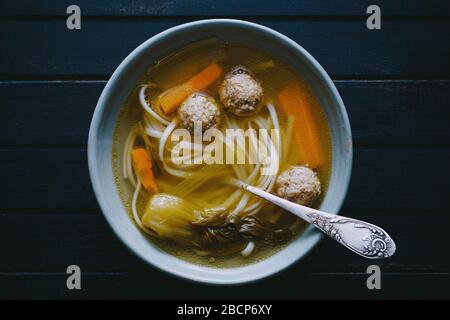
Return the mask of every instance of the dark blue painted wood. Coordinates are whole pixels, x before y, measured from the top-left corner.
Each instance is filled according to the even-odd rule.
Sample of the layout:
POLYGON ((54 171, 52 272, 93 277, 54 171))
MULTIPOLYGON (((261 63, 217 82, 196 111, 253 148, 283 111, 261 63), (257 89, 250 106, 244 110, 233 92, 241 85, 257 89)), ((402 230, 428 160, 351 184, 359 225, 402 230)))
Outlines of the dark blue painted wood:
POLYGON ((106 81, 71 81, 67 82, 49 81, 30 81, 0 82, 0 100, 6 108, 0 108, 0 132, 4 133, 4 138, 0 138, 0 145, 10 146, 17 145, 86 145, 87 141, 90 122, 95 106, 102 90, 105 85, 106 81))
MULTIPOLYGON (((68 265, 76 263, 81 266, 84 272, 111 272, 116 273, 132 271, 143 272, 147 271, 152 272, 145 263, 131 253, 110 230, 100 211, 94 211, 90 214, 73 213, 69 215, 60 210, 58 214, 46 213, 35 214, 31 211, 26 213, 20 212, 3 212, 0 216, 0 252, 9 258, 0 263, 0 272, 61 272, 68 265)), ((447 267, 446 258, 450 244, 444 239, 449 218, 445 216, 437 216, 434 224, 423 224, 423 215, 412 215, 407 212, 393 211, 388 215, 378 214, 368 215, 362 214, 359 218, 381 225, 392 234, 395 234, 396 245, 401 249, 394 258, 380 261, 376 263, 386 272, 418 273, 422 272, 445 272, 447 267), (407 219, 409 228, 403 228, 407 219), (423 232, 429 234, 427 238, 422 237, 423 232), (441 246, 432 245, 441 242, 441 246), (418 249, 422 254, 417 255, 418 249)), ((331 240, 324 238, 321 243, 305 261, 301 268, 303 274, 320 273, 330 273, 363 272, 370 262, 343 250, 331 240)), ((433 214, 429 210, 422 214, 433 214)))
MULTIPOLYGON (((17 299, 23 298, 34 299, 168 299, 202 299, 207 300, 216 299, 222 302, 226 299, 232 300, 241 299, 249 300, 266 299, 369 299, 430 299, 445 299, 449 296, 447 289, 450 285, 450 277, 446 274, 435 274, 383 273, 382 282, 382 290, 367 290, 366 281, 368 276, 365 272, 336 274, 332 273, 302 274, 303 261, 287 271, 263 281, 241 286, 210 286, 188 282, 171 277, 161 272, 152 272, 148 270, 140 273, 130 272, 123 274, 87 274, 83 276, 82 289, 69 291, 64 287, 68 275, 64 273, 53 274, 26 274, 20 275, 10 274, 0 277, 0 287, 4 289, 0 293, 0 298, 17 299)), ((156 301, 150 302, 144 301, 139 305, 155 303, 165 303, 156 301)), ((305 302, 310 306, 316 302, 305 302)), ((119 313, 125 309, 118 309, 115 313, 119 313)), ((128 309, 124 313, 129 314, 128 309)))
MULTIPOLYGON (((450 208, 450 204, 443 200, 447 196, 449 185, 448 179, 441 178, 450 176, 450 169, 448 162, 450 150, 446 149, 355 149, 354 164, 351 183, 343 211, 350 211, 361 214, 368 211, 387 212, 394 210, 411 210, 415 212, 422 210, 436 210, 435 215, 446 215, 450 208)), ((64 211, 98 208, 92 191, 88 174, 86 149, 0 149, 0 168, 2 168, 2 184, 0 184, 0 209, 46 209, 64 211)))
MULTIPOLYGON (((450 60, 445 58, 450 56, 450 33, 446 33, 450 25, 449 21, 384 21, 382 30, 370 31, 366 28, 365 19, 357 20, 303 21, 295 19, 271 18, 269 19, 251 19, 281 32, 295 40, 310 52, 332 76, 357 77, 385 77, 396 76, 402 78, 415 77, 450 78, 450 60)), ((42 21, 38 23, 27 21, 0 23, 0 42, 9 44, 0 51, 0 77, 9 78, 56 77, 70 75, 86 76, 95 75, 107 77, 132 50, 147 39, 161 31, 192 19, 166 18, 159 18, 143 21, 86 21, 80 31, 69 31, 65 25, 65 21, 42 21)))
POLYGON ((191 1, 179 0, 154 0, 150 1, 134 0, 105 0, 99 1, 79 0, 75 2, 68 0, 50 0, 44 1, 23 0, 19 1, 5 1, 0 4, 0 16, 32 16, 65 15, 67 5, 76 4, 81 8, 83 15, 93 16, 209 16, 213 15, 226 16, 270 16, 274 15, 299 16, 311 16, 366 15, 366 8, 373 3, 381 7, 383 15, 390 15, 409 16, 413 15, 424 16, 449 16, 448 2, 444 0, 430 0, 426 1, 416 0, 379 0, 375 2, 368 0, 343 0, 339 1, 325 0, 280 0, 276 1, 258 0, 229 0, 225 1, 209 0, 195 0, 191 1))
MULTIPOLYGON (((301 262, 270 279, 253 284, 236 287, 216 288, 179 280, 151 268, 126 249, 112 233, 100 213, 93 215, 69 215, 6 213, 0 214, 0 249, 3 255, 8 257, 0 266, 0 297, 90 297, 115 297, 180 298, 193 297, 204 298, 208 295, 232 298, 245 298, 252 293, 252 298, 273 297, 271 290, 281 290, 277 298, 308 297, 354 297, 355 291, 361 296, 367 297, 365 269, 373 262, 358 257, 337 247, 333 241, 325 239, 301 262), (77 294, 64 289, 66 267, 72 264, 80 265, 83 273, 82 282, 83 290, 77 294), (155 287, 162 288, 155 291, 155 287)), ((448 217, 436 217, 433 224, 423 224, 423 216, 397 213, 387 216, 363 216, 365 220, 383 225, 391 234, 395 234, 399 252, 394 258, 377 262, 383 272, 383 297, 407 296, 416 297, 443 297, 446 291, 448 243, 444 240, 448 221, 448 217), (406 293, 403 284, 414 279, 415 286, 406 293), (430 236, 423 238, 424 232, 430 236), (408 228, 404 228, 407 220, 408 228)))
MULTIPOLYGON (((354 144, 358 146, 449 146, 450 142, 450 128, 447 124, 450 117, 450 109, 447 104, 450 99, 450 81, 368 81, 364 80, 352 81, 343 80, 334 82, 341 94, 348 111, 353 132, 354 144)), ((90 120, 98 98, 105 84, 105 81, 26 81, 0 82, 0 100, 5 107, 0 108, 0 146, 28 145, 59 145, 86 145, 90 120)))
POLYGON ((370 32, 365 27, 365 9, 372 1, 281 0, 277 1, 238 0, 166 1, 117 0, 77 1, 83 11, 82 30, 69 32, 65 26, 65 9, 72 1, 0 1, 0 162, 2 182, 0 186, 0 298, 249 298, 304 298, 449 298, 450 262, 447 256, 449 249, 444 237, 450 225, 447 197, 449 186, 449 92, 450 66, 449 3, 443 0, 376 1, 382 8, 383 30, 370 32), (368 291, 365 286, 367 265, 371 263, 339 248, 332 241, 324 241, 300 263, 271 279, 239 287, 218 288, 181 281, 149 267, 129 252, 112 233, 100 213, 91 190, 87 169, 85 144, 90 117, 104 82, 124 57, 140 43, 160 31, 183 22, 210 17, 227 17, 248 19, 274 28, 293 38, 311 52, 334 78, 347 106, 357 147, 351 186, 342 212, 382 225, 394 235, 399 249, 394 259, 380 262, 383 273, 383 292, 368 291), (76 263, 81 265, 83 272, 83 291, 76 292, 65 290, 65 266, 76 263), (99 82, 73 80, 95 80, 99 82))

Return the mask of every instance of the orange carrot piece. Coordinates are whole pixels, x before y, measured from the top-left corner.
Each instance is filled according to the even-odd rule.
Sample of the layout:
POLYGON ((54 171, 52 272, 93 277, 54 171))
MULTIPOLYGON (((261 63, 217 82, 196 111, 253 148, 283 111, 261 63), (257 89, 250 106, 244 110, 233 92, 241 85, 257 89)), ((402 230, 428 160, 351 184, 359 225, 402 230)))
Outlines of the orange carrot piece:
POLYGON ((149 192, 154 193, 158 192, 158 186, 152 168, 152 164, 151 159, 147 152, 144 148, 137 148, 132 150, 132 155, 133 167, 137 176, 138 176, 144 188, 149 192))
POLYGON ((182 84, 169 89, 162 93, 159 97, 159 101, 161 108, 166 115, 171 113, 191 94, 198 91, 204 90, 218 80, 223 74, 223 70, 217 63, 213 63, 188 80, 182 84))
POLYGON ((289 84, 281 90, 278 96, 281 108, 288 115, 294 116, 294 139, 299 149, 299 163, 306 164, 313 168, 318 168, 324 164, 326 159, 325 154, 321 140, 318 124, 313 114, 312 107, 308 98, 308 91, 304 84, 297 81, 289 84))

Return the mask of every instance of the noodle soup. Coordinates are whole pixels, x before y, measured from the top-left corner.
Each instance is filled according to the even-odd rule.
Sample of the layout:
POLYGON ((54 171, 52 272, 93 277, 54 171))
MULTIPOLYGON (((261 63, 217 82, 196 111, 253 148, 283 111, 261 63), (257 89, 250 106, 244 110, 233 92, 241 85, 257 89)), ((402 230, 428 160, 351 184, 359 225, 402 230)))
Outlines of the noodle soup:
POLYGON ((124 205, 133 221, 152 242, 171 254, 194 263, 220 267, 233 267, 255 262, 265 258, 281 249, 304 230, 305 224, 302 220, 240 189, 236 184, 242 181, 301 204, 313 207, 319 206, 327 187, 330 172, 331 148, 327 122, 318 102, 302 78, 276 58, 255 49, 214 39, 210 39, 182 48, 154 64, 136 85, 123 106, 115 131, 113 145, 113 164, 115 180, 124 205))

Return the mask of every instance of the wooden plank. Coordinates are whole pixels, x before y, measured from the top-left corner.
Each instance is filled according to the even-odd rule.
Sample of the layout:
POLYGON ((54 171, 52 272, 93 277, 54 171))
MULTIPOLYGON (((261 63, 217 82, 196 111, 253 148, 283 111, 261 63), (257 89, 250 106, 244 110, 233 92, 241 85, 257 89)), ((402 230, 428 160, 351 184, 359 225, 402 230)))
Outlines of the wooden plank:
MULTIPOLYGON (((447 124, 450 117, 450 109, 447 104, 450 99, 450 81, 439 80, 433 81, 405 81, 401 80, 389 81, 340 80, 335 82, 347 108, 353 133, 354 145, 359 146, 383 145, 400 146, 448 146, 450 142, 450 128, 447 124)), ((0 111, 0 145, 6 146, 31 145, 86 145, 89 127, 93 111, 106 81, 8 81, 0 83, 0 99, 4 106, 0 111)))
MULTIPOLYGON (((299 43, 313 55, 331 75, 342 77, 369 77, 396 76, 420 78, 448 78, 450 74, 450 60, 444 58, 450 56, 450 34, 443 32, 449 28, 449 22, 444 20, 430 21, 415 20, 385 21, 381 30, 371 31, 366 28, 364 19, 348 20, 334 19, 318 22, 314 20, 285 19, 274 17, 267 19, 261 18, 252 20, 280 31, 299 43)), ((108 76, 131 51, 147 39, 161 31, 192 19, 168 18, 131 21, 85 21, 81 30, 73 31, 67 29, 64 20, 38 21, 9 21, 0 23, 0 42, 9 44, 0 50, 0 77, 4 79, 11 78, 18 79, 38 77, 51 78, 70 75, 83 76, 108 76)))
POLYGON ((450 81, 390 81, 383 80, 379 81, 335 81, 337 87, 346 106, 350 121, 355 145, 407 146, 424 145, 429 147, 447 145, 450 141, 450 130, 447 125, 450 118, 450 111, 448 107, 448 103, 450 96, 450 81))
POLYGON ((102 81, 72 81, 68 82, 50 81, 37 81, 16 82, 0 82, 0 99, 4 107, 0 109, 0 117, 1 121, 0 132, 6 136, 0 138, 0 145, 86 145, 88 137, 89 126, 96 103, 106 82, 102 81))
MULTIPOLYGON (((307 1, 303 0, 281 0, 274 3, 267 3, 256 0, 229 0, 225 2, 220 2, 212 0, 192 1, 175 0, 167 1, 162 0, 150 1, 134 0, 130 1, 122 0, 98 1, 79 0, 75 3, 80 7, 84 16, 217 16, 257 16, 261 15, 266 16, 277 15, 296 16, 365 15, 367 7, 374 2, 367 0, 353 1, 349 0, 341 1, 337 5, 334 1, 324 0, 307 1)), ((448 15, 448 6, 445 0, 432 0, 428 1, 412 0, 391 1, 387 0, 379 0, 376 4, 380 6, 383 16, 393 15, 408 16, 414 15, 425 16, 437 16, 448 15)), ((66 8, 74 2, 67 0, 60 1, 52 0, 38 2, 30 0, 23 0, 19 2, 0 3, 0 16, 42 16, 55 15, 60 16, 66 14, 66 8)))
MULTIPOLYGON (((350 188, 343 211, 367 211, 379 213, 401 210, 436 210, 435 215, 446 215, 450 206, 449 201, 442 201, 447 197, 448 181, 442 177, 450 177, 450 169, 448 162, 450 149, 356 149, 354 155, 353 171, 350 188)), ((2 170, 2 184, 0 184, 0 208, 17 210, 24 209, 65 209, 76 210, 97 207, 88 174, 86 149, 26 149, 8 149, 0 150, 0 166, 2 170)))
MULTIPOLYGON (((70 291, 66 289, 67 274, 42 274, 0 275, 0 299, 7 299, 158 299, 207 299, 221 299, 346 299, 448 299, 449 295, 450 277, 446 275, 414 274, 399 274, 383 273, 381 278, 382 290, 368 290, 366 284, 368 274, 352 274, 332 275, 328 274, 312 275, 306 275, 289 271, 265 280, 245 285, 229 286, 214 286, 184 281, 160 272, 156 273, 151 272, 126 274, 82 274, 82 289, 70 291)), ((135 301, 136 306, 144 306, 146 302, 135 301)), ((167 309, 175 315, 176 309, 167 309)), ((314 302, 308 302, 308 306, 314 305, 314 302)), ((185 301, 181 301, 179 305, 184 305, 185 301)))
MULTIPOLYGON (((143 273, 148 272, 156 276, 160 273, 130 252, 120 241, 109 228, 106 221, 98 211, 95 215, 77 214, 41 214, 29 213, 21 214, 3 211, 0 216, 0 251, 2 255, 2 262, 0 266, 0 274, 7 273, 65 272, 68 265, 77 264, 84 272, 95 273, 119 273, 132 272, 143 273)), ((389 215, 362 215, 358 218, 380 225, 389 232, 396 242, 398 250, 392 259, 376 261, 384 272, 406 274, 429 274, 450 273, 450 262, 447 257, 450 245, 445 238, 446 232, 450 226, 450 219, 446 216, 434 216, 433 223, 423 224, 424 215, 433 216, 433 212, 426 211, 421 215, 412 215, 407 212, 393 212, 389 215)), ((293 273, 306 274, 329 274, 364 273, 373 262, 360 257, 347 250, 328 238, 324 238, 317 247, 298 264, 292 267, 293 273)))

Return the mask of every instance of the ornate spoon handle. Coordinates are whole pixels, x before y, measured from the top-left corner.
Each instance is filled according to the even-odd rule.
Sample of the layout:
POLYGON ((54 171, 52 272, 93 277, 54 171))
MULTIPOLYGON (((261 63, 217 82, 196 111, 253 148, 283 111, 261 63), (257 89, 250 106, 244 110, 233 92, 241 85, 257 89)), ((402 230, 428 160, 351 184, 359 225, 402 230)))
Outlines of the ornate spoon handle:
POLYGON ((313 225, 320 230, 352 251, 366 258, 373 259, 386 258, 391 256, 395 253, 396 247, 394 242, 387 233, 382 228, 366 222, 354 219, 331 214, 294 203, 252 186, 239 182, 240 187, 283 208, 313 225))

